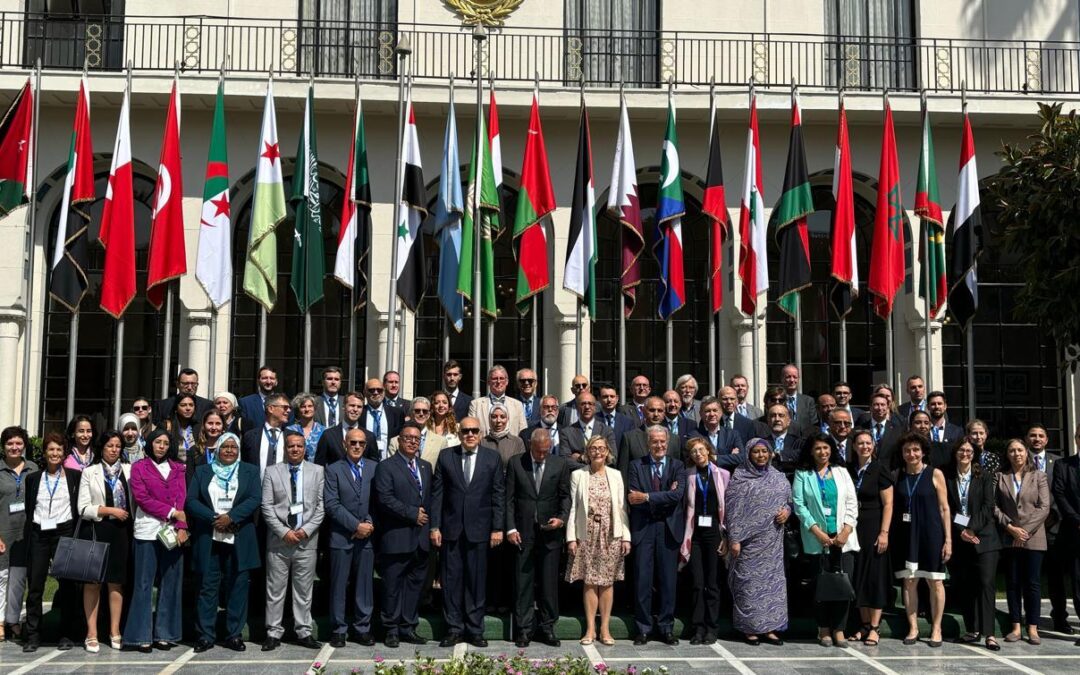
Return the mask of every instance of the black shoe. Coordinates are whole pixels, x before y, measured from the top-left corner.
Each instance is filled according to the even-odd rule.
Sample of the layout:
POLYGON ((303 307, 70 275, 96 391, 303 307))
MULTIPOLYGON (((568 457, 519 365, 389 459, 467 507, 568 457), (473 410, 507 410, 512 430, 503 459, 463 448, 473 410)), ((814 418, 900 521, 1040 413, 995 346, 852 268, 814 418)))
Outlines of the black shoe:
POLYGON ((488 646, 488 641, 482 636, 473 636, 469 638, 468 637, 467 642, 471 645, 478 648, 484 648, 488 646))
POLYGON ((702 639, 701 644, 704 645, 710 645, 715 644, 717 639, 715 635, 710 632, 706 632, 702 639))
POLYGON ((449 633, 440 641, 439 646, 443 648, 451 648, 460 642, 461 642, 461 638, 460 634, 454 633, 449 633))
POLYGON ((522 649, 529 647, 530 641, 528 637, 524 635, 519 635, 515 642, 515 646, 522 649))
POLYGON ((696 633, 690 638, 689 643, 691 645, 701 645, 703 638, 702 634, 696 633))
POLYGON ((384 639, 384 643, 385 647, 390 648, 396 648, 399 646, 400 642, 399 636, 396 634, 387 634, 384 639))
POLYGON ((223 644, 224 647, 237 652, 243 652, 246 650, 246 646, 241 637, 238 636, 227 639, 223 644))
MULTIPOLYGON (((322 643, 318 641, 311 635, 308 635, 298 639, 295 643, 297 645, 305 648, 318 650, 322 647, 322 643)), ((373 639, 371 644, 374 644, 373 639)), ((370 638, 370 634, 368 634, 370 638)))
POLYGON ((153 649, 152 645, 146 644, 148 645, 138 645, 134 647, 135 651, 146 654, 152 653, 153 649))
POLYGON ((370 647, 375 645, 375 637, 369 632, 363 632, 365 633, 356 634, 352 637, 353 642, 362 646, 366 646, 370 647))
MULTIPOLYGON (((1076 646, 1080 647, 1080 639, 1078 639, 1075 643, 1074 641, 1074 646, 1076 646)), ((24 651, 28 651, 27 650, 24 646, 24 651)), ((27 643, 27 645, 28 647, 30 643, 27 643)), ((36 645, 34 647, 36 650, 36 645)))
POLYGON ((276 649, 280 646, 280 639, 271 637, 269 637, 262 643, 261 651, 266 652, 272 651, 276 649))
POLYGON ((671 646, 677 646, 679 643, 679 639, 673 635, 675 634, 669 632, 664 634, 660 640, 665 644, 671 646))
POLYGON ((560 639, 555 636, 552 632, 542 632, 539 637, 538 641, 548 646, 555 647, 560 647, 561 643, 560 639))
POLYGON ((1053 630, 1060 633, 1067 635, 1073 635, 1077 632, 1067 622, 1061 623, 1055 622, 1053 630))
POLYGON ((638 646, 646 645, 648 641, 648 636, 644 633, 640 633, 634 638, 633 645, 638 646))
POLYGON ((420 636, 414 632, 410 632, 400 635, 400 641, 408 644, 419 645, 425 645, 429 642, 427 639, 420 636))
POLYGON ((331 636, 329 643, 334 649, 340 648, 344 648, 346 645, 346 639, 344 634, 336 633, 331 636))
POLYGON ((760 637, 760 639, 765 643, 774 646, 784 646, 784 640, 779 637, 771 637, 767 634, 760 637))
POLYGON ((204 639, 199 639, 194 646, 194 653, 202 653, 211 649, 214 647, 214 643, 212 641, 204 639))
POLYGON ((60 651, 67 651, 73 648, 74 644, 71 640, 65 637, 60 639, 58 643, 57 649, 60 651))
POLYGON ((153 647, 163 651, 167 651, 172 649, 176 644, 168 641, 157 641, 153 643, 153 647))
POLYGON ((36 652, 39 647, 39 643, 32 641, 28 641, 23 645, 22 652, 27 653, 36 652))

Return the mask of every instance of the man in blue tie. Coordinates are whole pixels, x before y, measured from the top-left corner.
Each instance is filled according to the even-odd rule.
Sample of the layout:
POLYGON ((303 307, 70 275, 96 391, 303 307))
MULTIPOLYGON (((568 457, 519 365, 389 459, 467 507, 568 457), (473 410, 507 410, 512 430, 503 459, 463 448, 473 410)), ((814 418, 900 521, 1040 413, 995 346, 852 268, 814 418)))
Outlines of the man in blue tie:
POLYGON ((315 420, 327 428, 338 425, 342 420, 342 414, 344 406, 345 398, 340 392, 342 380, 342 370, 336 366, 329 366, 324 369, 322 375, 322 392, 317 401, 315 420))
POLYGON ((958 425, 952 423, 948 420, 947 413, 948 407, 944 393, 940 391, 932 391, 926 398, 927 406, 931 419, 931 433, 930 438, 932 443, 943 443, 947 448, 964 435, 963 429, 958 425))
POLYGON ((846 410, 840 408, 836 408, 831 411, 829 418, 829 434, 835 443, 842 463, 846 463, 850 455, 850 448, 847 444, 853 430, 853 425, 850 413, 846 410))
POLYGON ((799 368, 793 364, 786 364, 781 371, 781 379, 792 426, 802 429, 816 429, 820 421, 817 414, 814 399, 808 395, 800 393, 799 386, 801 377, 799 368))
POLYGON ((631 397, 629 401, 620 408, 620 412, 635 421, 639 425, 645 423, 645 407, 647 399, 651 396, 651 383, 648 377, 640 373, 632 379, 630 390, 631 397))
POLYGON ((825 393, 818 396, 816 406, 819 422, 818 426, 821 433, 829 434, 830 430, 830 415, 832 411, 838 407, 835 399, 831 394, 825 393))
POLYGON ((599 398, 600 410, 597 415, 604 424, 613 430, 614 436, 614 448, 618 448, 621 443, 623 435, 627 432, 637 428, 639 424, 636 418, 631 419, 618 410, 619 395, 616 388, 608 383, 599 386, 599 398))
POLYGON ((527 424, 532 425, 538 422, 540 417, 540 399, 537 393, 537 375, 531 368, 521 368, 516 374, 518 393, 517 399, 522 403, 527 424))
POLYGON ((399 434, 404 422, 404 414, 401 409, 384 405, 384 397, 385 391, 382 381, 376 377, 366 381, 365 390, 367 402, 361 415, 359 423, 361 427, 371 432, 376 441, 379 452, 379 462, 389 456, 389 440, 399 434))

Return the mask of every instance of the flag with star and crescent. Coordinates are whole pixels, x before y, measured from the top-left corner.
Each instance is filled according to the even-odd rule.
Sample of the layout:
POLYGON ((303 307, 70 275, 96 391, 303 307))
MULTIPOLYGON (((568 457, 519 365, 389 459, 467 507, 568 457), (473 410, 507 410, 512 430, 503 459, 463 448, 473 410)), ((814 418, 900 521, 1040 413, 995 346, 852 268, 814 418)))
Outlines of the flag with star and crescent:
POLYGON ((223 84, 218 84, 205 177, 196 270, 196 277, 206 292, 215 308, 219 308, 231 300, 232 290, 231 230, 231 216, 229 196, 229 178, 224 110, 223 105, 223 84))
POLYGON ((683 259, 681 218, 685 213, 685 205, 682 187, 676 128, 676 113, 673 96, 669 91, 668 102, 668 117, 661 163, 661 181, 656 212, 657 237, 654 249, 660 268, 661 294, 658 313, 662 319, 666 320, 684 305, 686 300, 683 259))

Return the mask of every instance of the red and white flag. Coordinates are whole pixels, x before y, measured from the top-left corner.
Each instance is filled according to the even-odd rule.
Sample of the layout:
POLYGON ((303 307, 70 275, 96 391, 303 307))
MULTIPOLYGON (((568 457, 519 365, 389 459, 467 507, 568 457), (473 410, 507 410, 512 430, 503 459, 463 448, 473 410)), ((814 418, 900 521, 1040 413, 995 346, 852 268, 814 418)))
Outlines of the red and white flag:
POLYGON ((130 134, 130 90, 126 90, 121 109, 99 235, 99 240, 105 249, 105 259, 101 291, 101 308, 116 319, 120 318, 136 294, 136 272, 133 182, 130 134))
POLYGON ((186 273, 186 257, 183 218, 182 162, 180 148, 180 96, 178 80, 174 80, 162 145, 152 221, 149 248, 147 289, 147 299, 157 309, 161 308, 168 282, 186 273))

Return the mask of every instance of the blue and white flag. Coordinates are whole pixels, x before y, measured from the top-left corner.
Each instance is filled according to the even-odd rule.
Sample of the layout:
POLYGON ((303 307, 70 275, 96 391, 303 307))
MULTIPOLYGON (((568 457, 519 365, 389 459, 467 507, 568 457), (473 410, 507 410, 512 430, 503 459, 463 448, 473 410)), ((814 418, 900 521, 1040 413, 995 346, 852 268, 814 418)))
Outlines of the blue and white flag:
POLYGON ((457 285, 461 255, 462 234, 461 221, 464 211, 455 114, 453 99, 453 88, 451 87, 449 112, 445 134, 443 158, 440 177, 438 199, 434 207, 433 232, 437 235, 440 248, 438 287, 437 292, 448 319, 459 333, 463 328, 463 298, 457 291, 457 285))

